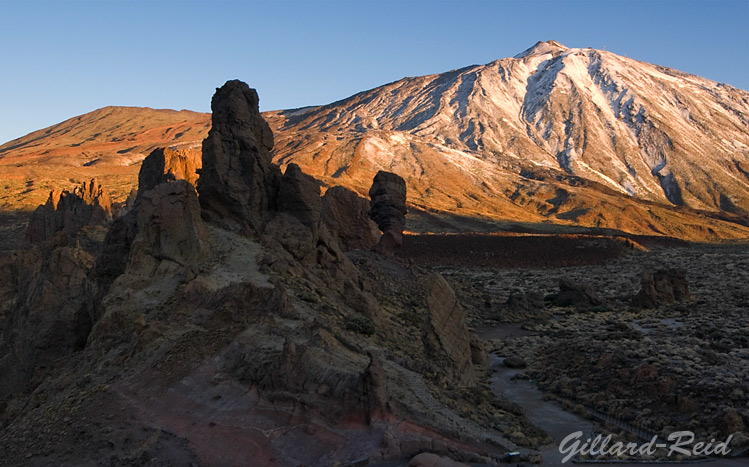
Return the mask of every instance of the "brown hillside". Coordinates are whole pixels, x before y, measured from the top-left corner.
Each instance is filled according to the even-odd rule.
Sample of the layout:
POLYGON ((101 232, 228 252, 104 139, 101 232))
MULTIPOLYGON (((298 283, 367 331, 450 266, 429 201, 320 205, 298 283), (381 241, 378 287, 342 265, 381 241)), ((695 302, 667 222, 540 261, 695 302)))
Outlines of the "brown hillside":
POLYGON ((199 146, 210 127, 210 115, 185 110, 181 111, 132 107, 105 107, 35 132, 0 146, 0 211, 29 211, 45 201, 51 188, 69 189, 85 180, 96 178, 109 190, 114 201, 122 201, 137 184, 137 175, 142 161, 154 148, 168 146, 199 146))

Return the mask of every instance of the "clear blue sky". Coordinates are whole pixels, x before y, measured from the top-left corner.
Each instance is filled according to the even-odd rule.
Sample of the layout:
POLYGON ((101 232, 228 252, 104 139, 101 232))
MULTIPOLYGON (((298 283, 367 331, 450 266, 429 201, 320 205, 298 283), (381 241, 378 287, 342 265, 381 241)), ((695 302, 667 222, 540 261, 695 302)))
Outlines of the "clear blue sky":
POLYGON ((547 1, 366 1, 234 1, 0 0, 0 143, 104 106, 123 105, 208 111, 214 88, 235 77, 258 89, 263 110, 325 104, 403 77, 435 73, 515 55, 540 40, 554 39, 570 47, 603 48, 630 57, 675 68, 749 90, 749 0, 547 1))

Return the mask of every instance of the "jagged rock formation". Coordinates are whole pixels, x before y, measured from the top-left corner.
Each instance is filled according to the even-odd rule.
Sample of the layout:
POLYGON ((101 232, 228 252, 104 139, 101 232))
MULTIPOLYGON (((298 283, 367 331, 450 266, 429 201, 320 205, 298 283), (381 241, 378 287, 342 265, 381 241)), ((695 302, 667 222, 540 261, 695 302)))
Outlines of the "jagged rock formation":
POLYGON ((689 292, 688 282, 685 276, 685 271, 677 269, 666 269, 654 271, 643 271, 641 281, 641 289, 632 301, 633 305, 645 308, 656 308, 661 305, 688 300, 691 296, 689 292))
POLYGON ((101 296, 106 293, 114 279, 123 273, 130 258, 131 248, 141 225, 141 239, 139 243, 148 253, 158 257, 164 257, 185 264, 199 257, 200 241, 203 235, 200 208, 195 190, 199 170, 202 165, 202 156, 200 152, 189 148, 157 148, 144 159, 138 177, 137 195, 127 204, 130 209, 114 220, 105 238, 95 266, 94 276, 99 286, 101 296))
MULTIPOLYGON (((103 242, 92 242, 91 254, 80 248, 45 245, 19 257, 34 267, 18 267, 17 278, 25 290, 5 320, 0 369, 0 458, 15 465, 36 464, 39 446, 47 446, 44 457, 60 464, 107 463, 141 464, 166 459, 212 465, 275 464, 282 465, 352 463, 363 456, 374 461, 406 459, 427 450, 473 462, 492 462, 488 445, 513 447, 488 421, 497 409, 487 402, 476 408, 476 401, 434 394, 475 384, 474 362, 487 364, 482 345, 469 337, 461 307, 445 280, 363 249, 344 254, 339 237, 350 247, 364 243, 372 228, 361 201, 337 189, 324 203, 318 182, 291 164, 283 175, 267 158, 272 138, 257 109, 257 95, 243 83, 229 82, 214 95, 214 130, 204 143, 203 168, 198 183, 199 197, 188 180, 175 180, 161 162, 166 152, 155 151, 144 164, 137 199, 131 210, 113 222, 103 242), (411 329, 404 329, 399 313, 406 307, 414 307, 411 329), (394 277, 412 295, 394 295, 389 283, 394 277), (366 233, 352 234, 352 226, 366 227, 366 233), (345 228, 340 224, 348 214, 354 216, 345 228), (57 426, 77 426, 75 432, 57 426)), ((404 198, 385 207, 403 215, 404 198)))
POLYGON ((405 225, 406 203, 406 184, 402 177, 390 172, 380 171, 374 178, 369 194, 371 199, 369 217, 376 222, 382 233, 376 249, 387 256, 392 256, 402 247, 403 241, 402 233, 405 225))
POLYGON ((258 111, 259 100, 256 91, 239 81, 230 81, 217 90, 212 100, 212 128, 203 143, 203 162, 197 187, 204 214, 208 220, 228 225, 238 230, 260 232, 266 213, 275 208, 273 201, 278 190, 279 168, 271 164, 270 150, 273 146, 273 133, 258 111))
POLYGON ((335 186, 328 189, 322 199, 321 223, 337 238, 343 251, 350 251, 358 249, 368 250, 377 244, 380 234, 376 224, 368 218, 370 206, 369 202, 352 191, 342 186, 335 186))
POLYGON ((46 204, 38 207, 33 213, 26 232, 26 241, 30 243, 40 243, 52 238, 58 231, 73 237, 83 227, 102 223, 111 217, 112 211, 112 204, 107 192, 95 178, 75 188, 72 192, 53 190, 50 194, 46 204))
POLYGON ((124 272, 128 261, 132 243, 138 232, 138 213, 136 209, 132 209, 126 213, 115 219, 107 232, 97 258, 92 276, 96 280, 100 294, 106 294, 112 282, 124 272))
POLYGON ((11 395, 23 393, 32 381, 44 376, 44 368, 84 347, 92 325, 92 320, 89 300, 93 286, 87 276, 94 263, 94 257, 80 248, 62 246, 43 251, 28 251, 20 252, 10 271, 16 284, 17 297, 2 331, 0 343, 0 403, 11 395))
POLYGON ((184 180, 194 186, 198 183, 198 171, 202 165, 202 153, 198 150, 187 148, 172 147, 174 148, 158 148, 153 151, 144 159, 139 172, 138 181, 138 193, 142 193, 155 187, 159 184, 172 180, 184 180))
POLYGON ((102 237, 111 215, 111 202, 106 190, 94 178, 71 191, 52 191, 47 202, 35 211, 26 232, 27 247, 15 253, 4 272, 3 282, 12 284, 15 297, 6 311, 0 341, 0 403, 12 394, 22 393, 36 380, 44 375, 44 369, 55 361, 81 350, 85 345, 94 320, 93 299, 96 293, 96 283, 89 278, 102 237))

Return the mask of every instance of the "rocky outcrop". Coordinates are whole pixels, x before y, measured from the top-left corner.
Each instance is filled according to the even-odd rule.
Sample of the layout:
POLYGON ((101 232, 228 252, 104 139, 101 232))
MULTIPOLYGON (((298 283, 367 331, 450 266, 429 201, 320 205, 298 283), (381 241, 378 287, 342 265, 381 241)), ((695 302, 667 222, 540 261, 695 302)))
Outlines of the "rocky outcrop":
POLYGON ((142 246, 151 253, 185 263, 197 258, 197 239, 201 237, 202 225, 200 209, 194 187, 197 183, 198 171, 202 164, 201 152, 188 148, 157 148, 144 159, 139 172, 136 196, 131 196, 127 204, 129 210, 115 219, 107 232, 92 275, 98 283, 100 298, 107 292, 111 283, 124 272, 130 256, 131 248, 141 225, 144 237, 148 237, 142 246))
POLYGON ((311 229, 316 230, 320 217, 322 206, 322 202, 320 196, 320 184, 317 180, 301 171, 298 165, 292 163, 288 165, 280 183, 277 203, 279 211, 288 213, 300 220, 302 224, 311 229))
POLYGON ((200 259, 202 255, 202 240, 205 236, 197 194, 193 186, 184 179, 160 184, 142 194, 138 211, 138 233, 133 243, 133 255, 144 253, 160 260, 166 259, 184 265, 188 265, 200 259))
POLYGON ((474 380, 474 374, 472 366, 472 356, 471 341, 465 321, 465 314, 452 289, 440 274, 435 273, 428 276, 426 283, 427 296, 426 301, 428 311, 422 334, 425 347, 434 364, 445 372, 448 378, 461 385, 470 385, 474 380))
POLYGON ((688 300, 691 296, 689 292, 688 282, 685 275, 685 271, 678 269, 666 269, 654 271, 643 271, 641 279, 641 289, 632 301, 632 305, 644 308, 656 308, 661 305, 688 300))
POLYGON ((383 367, 381 359, 374 353, 368 351, 369 363, 363 377, 363 397, 367 405, 367 414, 372 414, 378 411, 383 411, 389 409, 389 401, 387 379, 387 375, 383 367))
POLYGON ((370 208, 369 203, 366 199, 360 197, 354 192, 342 186, 335 186, 328 189, 322 199, 321 221, 333 235, 337 237, 343 251, 350 251, 360 249, 368 250, 377 244, 380 234, 376 224, 367 216, 370 208))
POLYGON ((93 294, 94 286, 87 277, 95 259, 81 248, 62 246, 41 251, 31 250, 20 252, 11 272, 15 280, 18 293, 17 301, 10 313, 0 343, 0 403, 9 395, 23 392, 40 367, 49 367, 55 361, 83 348, 85 344, 92 325, 90 298, 93 294))
POLYGON ((44 205, 38 207, 33 213, 26 232, 26 241, 30 243, 40 243, 49 239, 59 232, 71 237, 84 227, 103 223, 111 217, 112 211, 112 204, 107 192, 95 178, 75 188, 72 192, 55 190, 51 192, 47 201, 44 205))
POLYGON ((204 217, 209 221, 237 231, 259 233, 269 211, 274 209, 280 171, 271 161, 270 151, 273 146, 273 133, 258 111, 259 100, 256 91, 240 81, 234 80, 217 89, 212 100, 212 128, 203 143, 203 161, 197 188, 204 217))
POLYGON ((144 159, 139 172, 138 181, 138 190, 139 194, 154 188, 159 184, 169 181, 178 180, 184 180, 195 186, 198 179, 198 171, 202 165, 202 153, 196 149, 173 147, 175 148, 158 148, 153 151, 144 159))
POLYGON ((402 233, 405 225, 406 204, 406 185, 404 180, 396 174, 380 170, 374 178, 369 194, 371 199, 369 217, 377 223, 378 227, 383 233, 376 247, 377 251, 387 256, 393 256, 401 247, 403 243, 402 233))
POLYGON ((94 265, 94 256, 99 249, 106 225, 111 216, 111 201, 105 189, 94 178, 71 191, 53 191, 47 202, 35 211, 27 229, 26 238, 35 247, 18 251, 5 273, 14 285, 16 293, 14 302, 7 310, 0 340, 0 390, 0 401, 10 394, 22 393, 41 370, 55 366, 60 359, 84 348, 94 320, 94 298, 97 293, 96 281, 89 277, 94 265))

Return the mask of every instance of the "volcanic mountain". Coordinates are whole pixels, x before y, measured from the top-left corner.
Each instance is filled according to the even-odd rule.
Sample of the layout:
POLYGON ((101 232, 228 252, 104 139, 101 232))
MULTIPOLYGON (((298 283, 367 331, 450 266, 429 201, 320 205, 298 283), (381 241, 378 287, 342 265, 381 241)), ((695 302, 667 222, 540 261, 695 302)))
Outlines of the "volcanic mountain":
MULTIPOLYGON (((590 48, 568 48, 554 41, 540 42, 515 57, 428 76, 405 78, 328 105, 264 113, 276 136, 273 160, 283 166, 293 162, 328 185, 343 185, 365 195, 374 174, 383 169, 400 174, 407 182, 412 217, 442 221, 454 215, 494 222, 490 225, 508 226, 503 221, 577 225, 615 229, 633 233, 662 234, 691 239, 747 238, 749 229, 749 93, 693 75, 590 48)), ((67 181, 67 170, 127 172, 131 186, 147 145, 192 144, 204 138, 209 122, 207 114, 126 109, 128 128, 119 126, 116 108, 106 108, 0 146, 2 172, 25 171, 31 162, 40 172, 17 176, 16 195, 6 193, 5 207, 11 206, 18 194, 33 193, 41 173, 59 173, 67 181), (50 172, 45 165, 61 163, 71 166, 50 172), (67 135, 86 129, 80 141, 67 135), (106 121, 107 131, 91 130, 106 121), (142 134, 149 144, 134 142, 142 134), (145 116, 158 111, 158 118, 145 116)), ((127 195, 125 178, 109 177, 118 183, 112 196, 116 200, 127 195)))

